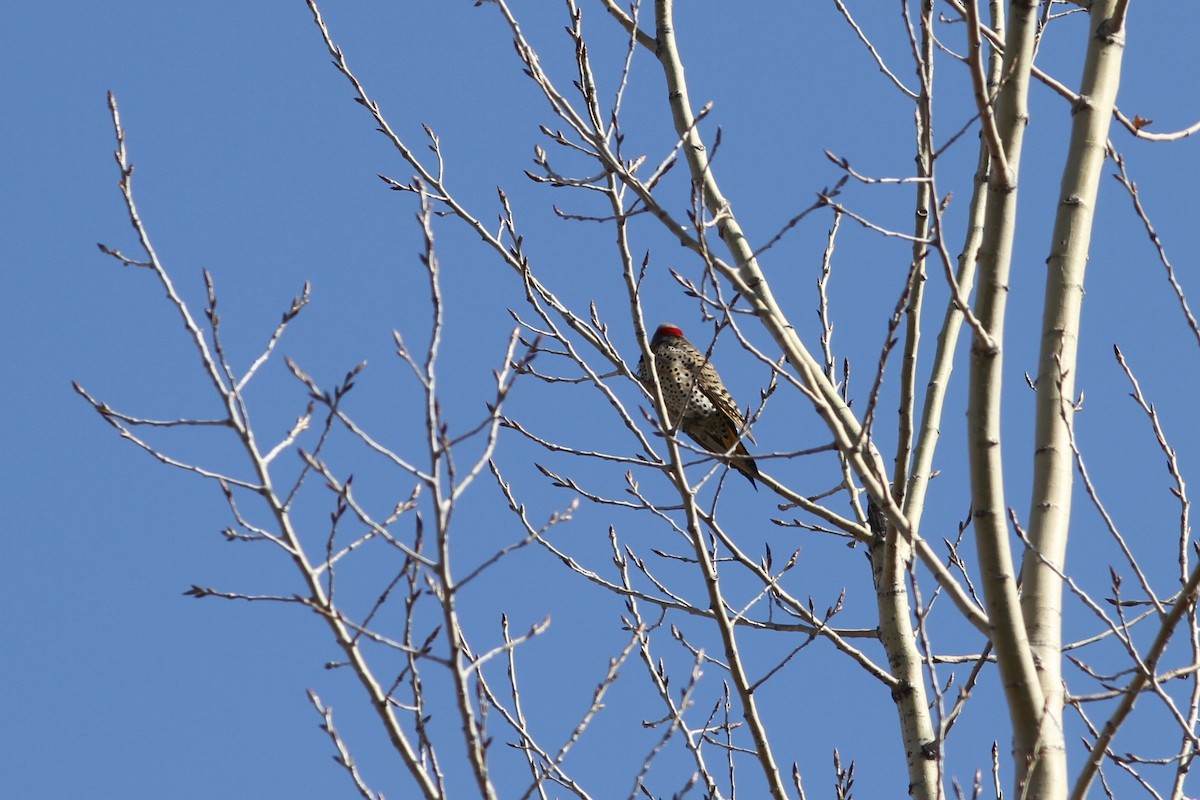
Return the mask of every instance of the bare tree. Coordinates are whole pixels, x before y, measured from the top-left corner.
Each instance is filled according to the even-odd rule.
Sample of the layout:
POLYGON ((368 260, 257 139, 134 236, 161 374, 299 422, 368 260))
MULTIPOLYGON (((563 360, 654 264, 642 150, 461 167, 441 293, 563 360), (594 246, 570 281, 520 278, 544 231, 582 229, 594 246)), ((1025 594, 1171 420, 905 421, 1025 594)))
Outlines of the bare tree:
MULTIPOLYGON (((892 780, 915 798, 999 796, 1057 798, 1142 790, 1148 797, 1186 797, 1200 711, 1200 631, 1188 490, 1165 424, 1119 350, 1115 353, 1149 437, 1165 457, 1179 525, 1167 552, 1130 546, 1091 478, 1076 430, 1081 305, 1101 177, 1110 165, 1142 225, 1197 342, 1200 328, 1114 140, 1180 140, 1199 128, 1157 135, 1116 107, 1129 12, 1127 0, 992 2, 984 13, 974 0, 902 2, 884 45, 845 0, 832 3, 912 116, 912 176, 872 178, 828 151, 839 176, 762 241, 750 236, 723 184, 719 134, 686 78, 687 42, 677 41, 674 2, 565 4, 565 21, 575 60, 567 72, 548 68, 507 0, 477 3, 501 21, 544 112, 529 177, 538 192, 554 190, 562 225, 601 226, 613 244, 598 280, 628 301, 617 310, 572 300, 570 269, 532 255, 510 191, 500 190, 494 208, 474 209, 446 176, 451 159, 430 127, 423 142, 407 141, 338 45, 315 0, 307 0, 321 43, 409 177, 381 176, 390 188, 412 197, 425 247, 419 258, 431 317, 394 332, 397 356, 417 390, 403 402, 424 431, 421 447, 406 451, 359 422, 352 403, 361 365, 332 387, 311 378, 299 357, 285 361, 303 399, 290 432, 276 440, 255 424, 246 390, 276 356, 277 344, 311 299, 306 283, 256 358, 239 365, 225 350, 214 278, 204 273, 208 304, 197 312, 185 300, 137 211, 124 124, 110 94, 120 186, 136 240, 131 249, 101 248, 122 263, 152 272, 178 316, 222 411, 213 419, 143 417, 75 388, 118 433, 162 462, 218 484, 233 515, 227 538, 272 546, 296 568, 296 593, 268 596, 194 586, 190 595, 299 605, 321 617, 420 797, 806 797, 796 750, 833 752, 835 797, 852 796, 855 765, 840 758, 854 743, 797 731, 770 710, 790 697, 840 690, 836 677, 805 673, 810 644, 823 643, 891 700, 907 771, 892 780), (746 524, 760 509, 727 458, 678 436, 660 365, 639 381, 638 363, 654 364, 652 290, 689 297, 701 322, 689 331, 706 360, 751 362, 764 378, 738 435, 748 443, 763 416, 778 415, 821 431, 817 443, 760 439, 758 484, 779 499, 771 534, 746 524), (603 612, 621 625, 625 642, 600 666, 576 719, 562 706, 555 733, 529 710, 532 696, 558 690, 530 682, 530 647, 551 622, 517 623, 470 597, 492 575, 519 582, 518 551, 540 551, 610 601, 603 612), (1041 297, 1041 356, 1028 388, 1005 379, 1006 329, 1031 87, 1041 84, 1060 96, 1071 117, 1041 297), (523 293, 480 416, 466 424, 446 414, 444 398, 461 389, 442 364, 446 276, 434 238, 467 227, 523 293), (911 257, 869 320, 880 339, 862 379, 834 346, 835 320, 863 314, 830 300, 830 281, 854 268, 839 261, 836 244, 848 224, 907 249, 911 257), (652 735, 636 759, 615 762, 601 785, 582 777, 575 751, 606 716, 652 735), (795 577, 802 543, 842 542, 868 560, 822 551, 830 570, 869 572, 875 603, 847 589, 816 599, 795 577), (1067 567, 1073 498, 1092 508, 1123 556, 1119 565, 1067 567), (780 289, 779 245, 800 227, 824 230, 813 298, 780 289), (177 457, 158 429, 202 427, 238 440, 245 467, 234 471, 177 457), (664 83, 674 143, 654 151, 626 120, 629 87, 653 79, 664 83), (519 525, 522 535, 468 553, 455 511, 480 494, 519 525), (343 457, 328 455, 344 441, 400 479, 405 491, 386 503, 360 496, 343 457), (1084 64, 1078 86, 1036 65, 1041 40, 1060 26, 1075 33, 1084 64), (953 735, 984 679, 1001 684, 1006 731, 953 735), (569 437, 545 433, 548 421, 510 401, 517 384, 544 409, 589 404, 590 418, 569 437), (579 553, 562 532, 585 505, 606 519, 608 554, 579 553), (900 231, 858 207, 893 186, 908 190, 912 227, 900 231), (539 480, 565 491, 561 507, 539 517, 527 500, 535 489, 517 465, 537 451, 539 480), (1032 407, 1037 418, 1033 443, 1005 438, 1001 412, 1013 402, 1032 407), (617 682, 634 670, 651 695, 632 708, 609 701, 617 682), (943 163, 974 147, 974 182, 950 190, 943 163), (1154 736, 1128 735, 1137 699, 1161 722, 1154 736), (1033 464, 1028 498, 1004 485, 1013 463, 1033 464), (938 463, 963 465, 969 485, 937 488, 938 463), (922 523, 932 506, 963 517, 954 532, 922 523), (953 398, 967 403, 966 429, 946 425, 943 410, 953 398), (1145 561, 1178 560, 1173 580, 1151 576, 1145 561), (618 47, 591 47, 584 13, 618 47), (967 93, 936 92, 943 72, 961 78, 967 93), (821 328, 816 341, 801 334, 814 299, 821 328), (679 267, 664 267, 665 241, 683 246, 679 267), (324 498, 328 516, 305 513, 308 497, 324 498), (956 356, 969 359, 967 375, 952 380, 956 356), (379 566, 368 586, 354 564, 379 566)), ((378 797, 370 777, 388 765, 358 765, 322 699, 309 695, 338 760, 362 797, 378 797)), ((845 714, 866 716, 847 696, 845 714)))

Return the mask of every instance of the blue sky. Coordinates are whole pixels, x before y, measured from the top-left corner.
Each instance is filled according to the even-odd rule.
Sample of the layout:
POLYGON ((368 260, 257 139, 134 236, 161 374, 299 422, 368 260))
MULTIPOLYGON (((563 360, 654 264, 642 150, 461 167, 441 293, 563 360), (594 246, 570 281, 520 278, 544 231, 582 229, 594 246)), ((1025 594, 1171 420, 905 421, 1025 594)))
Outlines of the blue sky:
MULTIPOLYGON (((412 198, 386 190, 377 173, 406 181, 411 171, 389 148, 332 65, 303 3, 66 1, 11 9, 3 214, 9 285, 2 295, 6 377, 2 501, 6 537, 3 795, 13 797, 352 797, 303 691, 310 687, 330 702, 375 788, 403 798, 404 785, 349 676, 322 668, 335 655, 317 618, 293 608, 183 598, 191 584, 265 595, 299 590, 289 565, 271 551, 224 542, 228 510, 214 486, 163 466, 119 440, 71 389, 72 379, 120 409, 153 417, 206 416, 215 409, 177 320, 148 275, 104 257, 96 242, 136 252, 118 190, 106 91, 116 93, 127 130, 138 203, 156 245, 184 295, 200 309, 202 268, 214 274, 233 360, 246 364, 306 280, 314 297, 279 349, 327 386, 365 359, 354 412, 402 451, 419 448, 420 410, 412 379, 393 355, 392 328, 422 344, 429 309, 417 262, 421 244, 412 198)), ((588 201, 527 181, 539 123, 554 124, 516 58, 496 9, 460 0, 414 0, 323 8, 335 39, 399 133, 420 147, 424 122, 440 135, 451 184, 483 220, 496 219, 496 185, 511 195, 535 262, 559 296, 582 309, 593 299, 631 358, 637 352, 605 227, 556 221, 550 205, 586 213, 588 201)), ((877 71, 830 4, 691 2, 680 10, 680 35, 695 103, 715 102, 706 135, 723 130, 715 166, 751 240, 763 242, 840 175, 822 154, 829 148, 870 176, 911 173, 911 109, 877 71)), ((1087 284, 1079 384, 1086 394, 1079 434, 1091 472, 1118 520, 1166 582, 1172 573, 1175 517, 1162 459, 1110 353, 1118 343, 1143 381, 1187 470, 1200 456, 1195 422, 1196 352, 1159 263, 1107 166, 1087 284)), ((529 647, 530 704, 552 737, 581 711, 621 638, 619 605, 542 553, 528 550, 509 560, 465 601, 481 642, 495 640, 502 608, 518 631, 550 615, 552 631, 529 647)), ((903 771, 888 696, 818 642, 780 678, 796 684, 771 711, 788 763, 799 760, 812 797, 831 782, 830 748, 858 761, 862 796, 884 796, 903 771)), ((1013 506, 1026 514, 1032 401, 1021 374, 1035 372, 1041 283, 1070 111, 1062 100, 1035 86, 1022 186, 1020 243, 1014 267, 1005 422, 1013 506)), ((522 293, 520 283, 453 219, 435 227, 447 287, 446 409, 460 431, 479 419, 522 293)), ((1200 113, 1190 34, 1200 22, 1194 3, 1134 4, 1119 106, 1165 132, 1190 125, 1200 113)), ((831 290, 838 355, 855 358, 854 386, 862 404, 910 248, 845 222, 831 290)), ((861 553, 813 536, 780 535, 771 497, 731 484, 725 510, 780 553, 803 547, 796 591, 825 607, 845 585, 852 599, 844 625, 870 625, 870 575, 861 553)), ((1113 132, 1186 288, 1196 287, 1194 253, 1200 250, 1193 195, 1200 143, 1147 144, 1113 132)), ((596 449, 633 447, 592 394, 519 382, 511 409, 540 433, 596 449)), ((815 344, 815 286, 829 215, 802 223, 764 261, 776 293, 815 344)), ((537 474, 535 460, 619 492, 622 471, 548 455, 511 435, 498 456, 538 520, 572 500, 537 474)), ((696 278, 697 266, 647 222, 634 228, 651 256, 651 322, 670 319, 699 336, 705 328, 667 269, 696 278)), ((656 160, 673 141, 657 65, 639 52, 627 100, 629 148, 656 160)), ((925 524, 933 542, 965 515, 961 383, 946 412, 938 489, 925 524)), ((815 418, 795 396, 773 402, 756 433, 765 450, 792 450, 826 443, 815 418)), ((250 392, 261 430, 280 436, 303 407, 304 393, 277 361, 250 392)), ((463 560, 521 537, 489 488, 460 515, 463 560)), ((614 744, 632 736, 615 718, 603 717, 572 764, 600 798, 630 791, 605 786, 614 744)), ((562 4, 513 3, 550 70, 570 67, 562 4)), ((1113 554, 1095 514, 1078 499, 1072 559, 1102 593, 1113 554)), ((849 186, 843 202, 888 228, 910 230, 912 189, 849 186)), ((377 504, 408 495, 410 483, 348 444, 334 456, 377 504)), ((600 570, 609 562, 606 511, 585 505, 562 535, 567 549, 600 570)), ((1078 82, 1083 16, 1052 26, 1038 62, 1070 86, 1078 82)), ((973 129, 945 156, 942 191, 955 191, 948 218, 959 243, 975 147, 973 129)), ((611 93, 622 56, 618 30, 591 2, 583 4, 602 86, 611 93)), ((963 70, 942 60, 939 142, 971 117, 963 70)), ((716 363, 744 405, 766 381, 765 371, 723 340, 716 363)), ((182 457, 233 465, 232 441, 186 431, 163 444, 182 457)), ((886 55, 911 80, 895 10, 873 18, 866 2, 858 12, 886 55)), ((772 463, 770 470, 814 495, 836 481, 823 459, 772 463)), ((986 732, 997 696, 994 676, 962 724, 986 732)), ((964 782, 990 759, 983 739, 952 764, 964 782)), ((610 699, 650 702, 633 665, 610 699)), ((319 530, 329 497, 315 491, 304 510, 319 530)), ((936 272, 929 279, 932 327, 946 298, 936 272)), ((760 668, 792 645, 769 641, 758 654, 760 668)), ((939 28, 948 48, 963 49, 961 29, 939 28)), ((1085 633, 1096 625, 1076 608, 1067 615, 1085 633)), ((622 517, 623 535, 637 537, 642 520, 622 517)), ((970 653, 979 643, 968 636, 948 648, 970 653)), ((889 453, 890 415, 878 436, 889 453)))

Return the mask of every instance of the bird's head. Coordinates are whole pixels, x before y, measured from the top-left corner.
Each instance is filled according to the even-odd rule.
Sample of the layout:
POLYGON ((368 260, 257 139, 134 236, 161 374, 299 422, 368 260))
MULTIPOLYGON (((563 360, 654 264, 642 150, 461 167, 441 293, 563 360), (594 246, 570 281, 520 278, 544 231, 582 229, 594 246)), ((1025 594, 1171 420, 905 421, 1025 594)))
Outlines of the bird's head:
POLYGON ((683 338, 683 332, 679 327, 671 323, 663 323, 658 326, 651 341, 652 346, 656 345, 668 337, 683 338))

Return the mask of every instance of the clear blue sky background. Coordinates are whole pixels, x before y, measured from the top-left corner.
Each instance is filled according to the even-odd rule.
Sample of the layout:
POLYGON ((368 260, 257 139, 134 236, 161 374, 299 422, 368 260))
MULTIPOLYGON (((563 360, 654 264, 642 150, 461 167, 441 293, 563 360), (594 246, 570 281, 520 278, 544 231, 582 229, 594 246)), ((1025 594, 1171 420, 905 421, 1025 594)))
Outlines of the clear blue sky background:
MULTIPOLYGON (((280 347, 327 386, 365 358, 357 413, 401 449, 416 452, 420 415, 415 386, 391 353, 392 327, 422 344, 427 313, 412 199, 388 191, 375 175, 410 176, 332 66, 303 3, 63 2, 9 8, 2 215, 7 288, 1 293, 5 380, 1 494, 5 542, 0 795, 8 797, 352 797, 303 692, 310 687, 332 702, 376 789, 407 796, 372 722, 354 714, 360 697, 349 675, 321 669, 335 655, 318 620, 295 609, 183 598, 192 583, 251 593, 292 593, 300 586, 277 553, 224 543, 227 510, 216 488, 126 447, 70 388, 73 379, 122 410, 161 418, 214 413, 175 315, 147 273, 122 267, 96 250, 97 241, 137 253, 119 194, 105 91, 121 102, 141 209, 161 256, 198 312, 203 267, 214 273, 233 358, 245 365, 306 279, 314 300, 280 347)), ((722 182, 753 241, 762 242, 839 175, 821 153, 830 148, 871 176, 910 174, 911 113, 827 3, 730 3, 696 0, 680 5, 680 35, 696 105, 714 100, 722 182)), ((540 122, 556 126, 521 69, 496 9, 460 0, 325 4, 333 34, 398 131, 419 147, 425 122, 441 135, 451 182, 484 221, 496 219, 495 186, 506 187, 546 282, 581 309, 594 298, 621 345, 636 354, 607 229, 555 221, 549 204, 580 211, 584 201, 525 180, 540 122)), ((1128 399, 1110 350, 1118 342, 1142 377, 1188 470, 1200 455, 1195 424, 1196 350, 1126 196, 1105 177, 1089 278, 1080 387, 1087 393, 1080 434, 1095 480, 1165 587, 1173 567, 1174 517, 1161 457, 1128 399)), ((500 608, 519 630, 550 615, 552 630, 532 651, 527 686, 550 731, 565 732, 622 639, 616 604, 547 557, 531 551, 511 560, 469 603, 482 642, 495 641, 500 608)), ((902 796, 902 762, 887 694, 818 642, 788 668, 789 700, 773 708, 785 765, 799 759, 811 796, 827 796, 832 746, 859 763, 861 797, 902 796)), ((1040 287, 1069 116, 1065 102, 1035 86, 1010 322, 1008 417, 1012 504, 1026 515, 1030 395, 1020 376, 1035 372, 1040 287)), ((442 221, 437 230, 448 289, 447 406, 462 431, 478 419, 522 289, 459 223, 442 221)), ((1200 14, 1193 2, 1134 3, 1120 106, 1172 131, 1200 116, 1193 41, 1200 14)), ((908 246, 845 223, 832 290, 838 353, 856 358, 855 392, 861 404, 908 259, 908 246)), ((774 529, 772 499, 738 484, 727 491, 748 542, 772 537, 776 555, 805 547, 794 591, 824 607, 847 585, 853 625, 871 624, 870 575, 859 550, 774 529)), ((1187 286, 1197 292, 1195 190, 1200 142, 1148 145, 1113 132, 1187 286)), ((633 451, 592 396, 530 385, 514 396, 514 414, 580 446, 633 451)), ((778 295, 815 346, 814 287, 829 216, 803 223, 764 263, 778 295)), ((631 150, 657 160, 673 140, 656 64, 639 52, 625 122, 631 150)), ((701 331, 694 305, 667 276, 668 266, 696 278, 696 265, 645 224, 638 247, 652 249, 652 315, 701 331)), ((935 542, 964 515, 961 392, 946 413, 941 486, 925 526, 935 542)), ((500 456, 538 520, 571 501, 534 472, 533 459, 571 468, 510 436, 500 456)), ((515 2, 528 34, 565 87, 571 55, 561 3, 515 2)), ((264 435, 281 435, 303 406, 303 392, 277 363, 251 394, 264 435)), ((824 434, 796 398, 778 401, 756 432, 768 450, 822 445, 824 434)), ((573 763, 598 798, 628 794, 628 779, 606 786, 610 754, 629 731, 605 717, 573 763)), ((492 493, 462 512, 462 540, 484 552, 521 536, 492 493)), ((845 202, 891 229, 911 229, 911 189, 849 187, 845 202)), ((347 447, 339 464, 379 506, 407 496, 411 483, 347 447)), ((1083 15, 1052 28, 1039 62, 1069 85, 1078 83, 1083 15)), ((565 535, 567 547, 598 569, 607 567, 606 513, 585 507, 565 535)), ((975 139, 973 128, 947 156, 942 192, 953 191, 954 244, 960 241, 975 139)), ((936 138, 943 142, 971 117, 962 69, 944 59, 938 75, 946 111, 936 138)), ((904 80, 913 84, 894 4, 881 16, 865 1, 858 12, 904 80)), ((619 35, 596 3, 582 2, 608 92, 620 60, 619 35)), ((1071 562, 1084 571, 1113 559, 1094 512, 1079 512, 1071 562)), ((724 341, 717 362, 744 404, 765 381, 765 372, 724 341)), ((202 433, 164 440, 178 456, 231 465, 232 443, 202 433)), ((962 723, 1008 743, 992 676, 962 723)), ((811 494, 834 483, 825 461, 769 467, 811 494)), ((989 760, 986 740, 951 765, 964 782, 989 760)), ((646 696, 635 665, 609 704, 646 696)), ((620 470, 575 466, 599 485, 620 486, 620 470)), ((308 513, 319 533, 328 499, 315 491, 308 513)), ((932 326, 945 298, 935 271, 931 277, 932 326)), ((941 27, 947 47, 963 50, 961 27, 941 27)), ((885 453, 894 402, 881 403, 885 453)), ((947 648, 969 653, 980 644, 968 635, 947 648)), ((1097 625, 1072 609, 1079 636, 1097 625)), ((773 642, 759 667, 791 646, 773 642)), ((1089 587, 1101 593, 1107 578, 1101 565, 1089 587)))

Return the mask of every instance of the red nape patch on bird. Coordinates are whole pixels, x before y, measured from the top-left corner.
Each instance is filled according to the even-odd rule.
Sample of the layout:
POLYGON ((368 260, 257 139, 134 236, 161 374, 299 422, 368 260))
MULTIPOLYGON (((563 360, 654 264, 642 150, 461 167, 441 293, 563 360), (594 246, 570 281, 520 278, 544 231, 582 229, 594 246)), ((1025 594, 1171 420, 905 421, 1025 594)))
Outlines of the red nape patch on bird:
POLYGON ((663 336, 683 337, 683 331, 678 327, 669 323, 664 323, 659 326, 656 331, 654 337, 656 339, 663 336))

